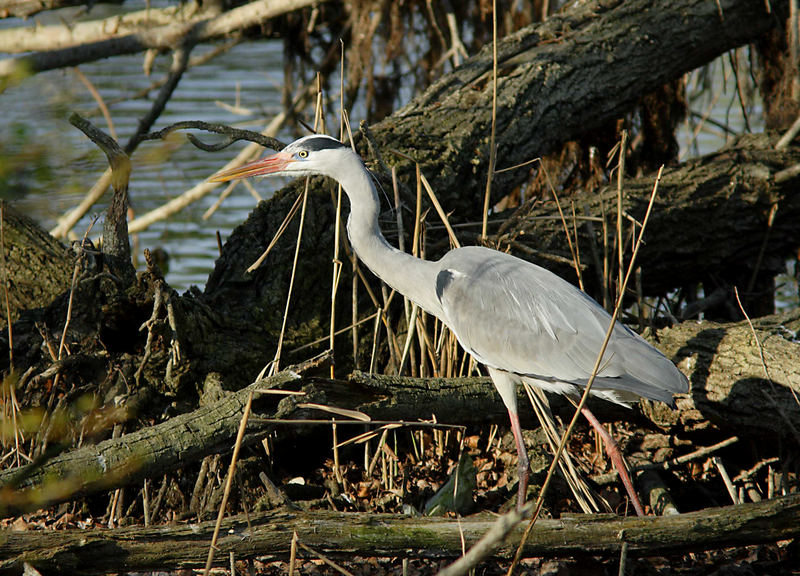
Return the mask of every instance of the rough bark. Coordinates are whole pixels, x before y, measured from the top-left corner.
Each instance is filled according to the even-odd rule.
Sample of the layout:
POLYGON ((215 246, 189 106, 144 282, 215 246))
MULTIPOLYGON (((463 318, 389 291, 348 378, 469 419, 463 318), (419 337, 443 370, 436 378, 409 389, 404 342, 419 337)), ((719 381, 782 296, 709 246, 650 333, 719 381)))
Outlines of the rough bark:
MULTIPOLYGON (((574 515, 555 520, 541 519, 534 526, 524 548, 524 557, 546 557, 598 555, 618 555, 624 542, 630 554, 644 556, 690 552, 779 541, 800 536, 800 496, 792 495, 756 503, 730 506, 665 517, 620 518, 612 515, 574 515)), ((494 518, 478 517, 451 519, 374 514, 323 512, 306 513, 284 511, 229 518, 222 523, 216 557, 218 565, 227 565, 231 553, 237 560, 274 555, 287 557, 295 531, 299 540, 317 551, 331 555, 403 556, 451 559, 462 555, 462 546, 471 547, 493 524, 494 518)), ((53 570, 75 574, 95 574, 122 571, 174 570, 180 568, 198 568, 205 564, 214 523, 208 523, 150 528, 132 527, 113 530, 77 530, 42 532, 0 531, 0 574, 20 574, 26 561, 39 571, 53 570)), ((526 525, 522 522, 495 552, 494 557, 509 559, 514 553, 526 525)))
MULTIPOLYGON (((257 395, 252 409, 257 417, 250 422, 245 443, 260 441, 275 425, 274 419, 325 418, 302 404, 313 403, 360 411, 375 420, 413 420, 435 416, 438 422, 467 425, 508 422, 505 408, 488 379, 414 379, 358 375, 348 382, 307 378, 299 379, 287 372, 276 377, 258 382, 205 407, 124 436, 63 454, 37 467, 0 471, 1 516, 136 482, 145 477, 153 477, 230 447, 250 392, 262 388, 301 390, 305 395, 285 397, 257 395)), ((664 351, 684 369, 693 383, 689 394, 678 399, 678 411, 672 411, 660 404, 642 403, 642 414, 663 428, 688 431, 707 428, 709 423, 740 437, 788 437, 800 445, 800 436, 792 423, 800 422, 800 405, 793 400, 800 391, 800 377, 795 369, 800 347, 791 337, 800 327, 800 311, 793 314, 759 319, 753 327, 759 343, 754 342, 749 324, 686 323, 658 334, 664 351), (766 379, 759 344, 771 379, 766 379)), ((621 419, 636 417, 634 412, 604 404, 597 411, 603 417, 621 419)), ((569 404, 558 396, 551 399, 554 411, 571 417, 569 404)), ((532 425, 530 410, 521 410, 525 425, 532 425)), ((301 435, 308 430, 293 424, 292 433, 301 435)), ((527 402, 520 391, 520 406, 527 402)))
POLYGON ((0 265, 4 266, 2 283, 7 291, 8 308, 6 308, 5 294, 0 294, 2 305, 0 305, 0 324, 6 324, 8 310, 13 323, 23 309, 44 306, 69 287, 72 270, 67 248, 57 240, 48 234, 36 223, 3 202, 2 207, 3 261, 0 265))
MULTIPOLYGON (((800 149, 775 151, 776 136, 761 134, 743 136, 719 151, 664 170, 637 262, 641 270, 641 289, 645 295, 660 295, 683 286, 702 283, 708 296, 717 288, 730 292, 737 285, 748 313, 757 315, 749 305, 747 289, 750 278, 759 274, 771 277, 785 269, 787 260, 794 257, 800 242, 800 228, 796 224, 800 218, 800 176, 794 168, 800 163, 800 149), (777 210, 770 224, 772 207, 777 210)), ((501 249, 508 249, 576 282, 576 272, 555 202, 530 202, 515 212, 492 240, 501 249)), ((603 226, 598 220, 607 220, 610 235, 615 234, 616 184, 596 194, 561 200, 569 229, 578 229, 578 246, 584 282, 589 292, 599 298, 603 272, 602 254, 613 244, 613 238, 603 238, 603 226), (573 202, 578 221, 573 221, 568 202, 573 202)), ((642 222, 655 182, 655 174, 645 177, 624 180, 624 214, 642 222)), ((729 316, 741 318, 737 308, 729 316)), ((632 226, 626 222, 626 235, 632 226)))
MULTIPOLYGON (((800 327, 800 311, 795 310, 787 314, 753 319, 753 329, 747 321, 729 324, 719 324, 712 322, 684 322, 674 328, 659 333, 659 347, 678 363, 685 373, 691 374, 691 389, 688 398, 678 399, 679 410, 676 414, 684 428, 689 429, 708 426, 708 422, 734 435, 771 436, 785 436, 800 445, 800 374, 797 369, 800 350, 796 335, 800 327)), ((668 411, 661 416, 670 416, 668 411)))
POLYGON ((77 6, 86 4, 83 0, 5 0, 0 7, 0 18, 7 18, 12 17, 27 18, 43 11, 57 9, 72 6, 77 6))

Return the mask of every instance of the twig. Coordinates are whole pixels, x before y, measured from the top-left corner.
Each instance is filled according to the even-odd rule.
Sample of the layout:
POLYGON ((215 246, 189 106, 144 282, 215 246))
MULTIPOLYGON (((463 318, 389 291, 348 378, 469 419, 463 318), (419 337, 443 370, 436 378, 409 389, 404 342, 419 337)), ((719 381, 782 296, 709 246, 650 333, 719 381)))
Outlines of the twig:
POLYGON ((82 71, 77 66, 71 69, 84 85, 97 103, 100 110, 107 124, 110 135, 115 140, 117 140, 117 136, 112 117, 106 104, 101 95, 94 85, 82 71))
POLYGON ((713 464, 715 465, 724 483, 734 505, 741 503, 737 495, 735 486, 733 484, 722 461, 718 456, 714 456, 712 459, 713 464))
POLYGON ((515 529, 522 520, 528 517, 533 510, 534 504, 530 502, 520 510, 513 510, 499 517, 485 535, 457 560, 438 572, 437 576, 462 576, 477 566, 480 561, 495 550, 505 539, 511 531, 515 529))
POLYGON ((296 545, 315 556, 321 560, 327 565, 331 567, 340 573, 346 576, 354 576, 353 574, 331 560, 322 554, 316 551, 304 544, 293 536, 293 543, 296 543, 296 545))
POLYGON ((213 534, 203 575, 208 576, 212 565, 221 526, 231 489, 232 485, 237 461, 246 429, 252 403, 253 393, 249 392, 248 399, 244 407, 243 414, 238 431, 228 472, 225 486, 213 534))
MULTIPOLYGON (((721 449, 731 445, 739 441, 738 436, 734 436, 710 446, 704 447, 687 454, 663 462, 655 463, 650 462, 631 466, 631 474, 648 470, 666 471, 674 468, 687 462, 705 457, 721 449)), ((592 480, 598 484, 603 485, 616 481, 618 474, 617 470, 613 470, 603 474, 593 476, 592 480)))
POLYGON ((623 541, 620 551, 620 556, 619 565, 618 576, 624 576, 626 567, 627 560, 628 546, 628 541, 623 541))
POLYGON ((289 571, 289 576, 294 576, 296 558, 297 554, 297 544, 298 540, 296 531, 293 531, 291 543, 290 548, 289 571))
POLYGON ((424 174, 420 173, 420 179, 429 197, 446 229, 451 243, 454 248, 460 247, 460 243, 457 238, 447 216, 438 200, 436 195, 424 174))
POLYGON ((144 522, 144 526, 147 527, 151 524, 150 510, 149 487, 150 480, 146 477, 143 481, 142 494, 142 503, 144 522))
POLYGON ((173 57, 167 81, 162 87, 145 116, 139 120, 137 131, 129 140, 124 149, 130 155, 138 146, 165 108, 188 66, 190 52, 194 46, 193 42, 188 41, 173 52, 173 57))
POLYGON ((750 479, 754 474, 764 467, 777 462, 781 460, 779 457, 772 457, 760 461, 754 466, 747 470, 740 472, 737 476, 733 478, 733 482, 739 482, 750 479))
POLYGON ((153 310, 149 319, 140 326, 139 331, 147 329, 147 338, 143 355, 139 366, 134 376, 136 384, 139 385, 142 373, 147 362, 150 358, 152 354, 152 347, 154 336, 154 327, 166 300, 169 301, 169 296, 164 289, 164 281, 160 276, 160 272, 155 266, 149 249, 145 249, 144 252, 145 261, 148 269, 155 279, 154 284, 154 299, 153 310))
POLYGON ((617 178, 617 236, 616 236, 618 256, 618 285, 620 294, 624 293, 621 287, 622 283, 622 276, 624 268, 623 251, 623 241, 622 224, 623 212, 622 197, 623 183, 625 172, 625 165, 628 135, 627 130, 623 130, 619 147, 619 158, 617 178))
POLYGON ((300 220, 299 224, 294 257, 291 272, 289 285, 282 322, 275 354, 271 370, 270 375, 277 373, 280 364, 283 345, 293 291, 299 257, 304 226, 308 195, 309 191, 309 179, 306 178, 304 191, 301 195, 302 199, 302 207, 300 213, 300 220))
MULTIPOLYGON (((297 347, 291 350, 292 354, 318 345, 329 340, 329 336, 326 336, 297 347)), ((357 323, 359 326, 376 318, 380 319, 383 318, 380 308, 379 310, 361 319, 357 323)), ((353 325, 348 325, 336 331, 334 335, 338 336, 352 329, 353 325)))
POLYGON ((491 196, 492 184, 494 176, 494 170, 496 159, 496 135, 497 113, 497 84, 498 62, 497 9, 496 0, 492 0, 492 30, 493 36, 492 87, 492 101, 491 126, 489 148, 489 161, 486 185, 484 199, 481 241, 485 242, 487 238, 487 227, 491 196))
POLYGON ((740 110, 742 114, 742 119, 744 123, 744 129, 746 133, 752 132, 746 105, 744 100, 744 96, 742 88, 742 81, 739 74, 739 62, 737 53, 739 49, 734 47, 729 53, 729 55, 736 85, 736 93, 738 97, 740 105, 740 110))
POLYGON ((460 244, 451 225, 447 216, 429 182, 421 171, 419 164, 412 157, 393 149, 394 153, 414 163, 416 168, 416 172, 418 185, 417 190, 417 202, 416 221, 414 235, 414 242, 412 250, 413 255, 420 257, 420 247, 419 243, 420 237, 420 224, 422 217, 420 213, 421 209, 421 189, 424 187, 429 198, 448 233, 449 239, 453 247, 458 248, 460 244))
POLYGON ((752 273, 747 285, 746 293, 752 293, 762 264, 765 252, 778 208, 778 204, 776 201, 771 207, 767 222, 767 226, 753 269, 752 273))
MULTIPOLYGON (((205 181, 194 186, 182 194, 163 205, 133 220, 129 225, 130 233, 142 231, 156 222, 165 219, 207 195, 219 186, 219 184, 205 181)), ((289 111, 282 112, 273 118, 267 125, 261 133, 267 136, 277 133, 291 114, 301 109, 306 103, 312 91, 307 88, 298 95, 293 102, 289 111)), ((221 169, 225 170, 235 168, 254 158, 262 149, 261 145, 254 142, 244 148, 221 169)), ((284 146, 280 142, 275 141, 275 145, 284 146)))
POLYGON ((247 274, 256 270, 265 260, 277 242, 286 230, 299 209, 301 205, 305 203, 304 194, 298 196, 276 232, 265 250, 246 270, 247 274))
MULTIPOLYGON (((578 241, 577 231, 575 237, 575 245, 573 245, 573 241, 561 206, 559 198, 549 176, 549 174, 543 164, 540 165, 544 173, 550 190, 554 198, 565 234, 572 258, 572 263, 575 269, 580 289, 583 290, 584 288, 580 263, 576 249, 578 241)), ((574 204, 573 206, 573 219, 574 217, 574 204)))
POLYGON ((220 143, 214 144, 207 144, 191 134, 186 134, 194 146, 206 151, 219 151, 236 142, 244 140, 255 143, 263 147, 277 151, 281 150, 286 146, 283 142, 264 133, 250 130, 234 128, 223 124, 200 121, 180 121, 172 124, 160 130, 142 136, 142 141, 149 140, 161 140, 173 132, 180 130, 194 129, 219 134, 227 137, 220 143))
MULTIPOLYGON (((85 252, 81 250, 74 267, 71 283, 67 310, 64 327, 63 327, 57 354, 56 360, 61 361, 65 345, 67 331, 71 318, 73 305, 74 301, 75 289, 77 285, 77 279, 81 268, 82 260, 85 256, 85 252)), ((87 240, 88 235, 96 222, 96 217, 86 229, 81 246, 82 248, 87 240)), ((52 389, 54 390, 57 388, 55 380, 52 389)), ((59 378, 57 373, 56 380, 59 378)))
POLYGON ((798 116, 792 125, 787 131, 779 140, 776 144, 775 147, 776 150, 781 150, 787 147, 794 139, 800 132, 800 114, 798 116))
MULTIPOLYGON (((138 129, 123 148, 125 153, 129 156, 133 153, 147 132, 163 111, 165 107, 187 67, 188 58, 191 46, 187 45, 176 50, 173 55, 173 62, 167 80, 154 101, 149 111, 139 122, 138 129)), ((111 181, 111 171, 107 170, 78 206, 62 218, 57 226, 50 231, 52 235, 58 237, 65 237, 93 205, 102 197, 111 181)), ((130 227, 130 232, 137 231, 130 227)))

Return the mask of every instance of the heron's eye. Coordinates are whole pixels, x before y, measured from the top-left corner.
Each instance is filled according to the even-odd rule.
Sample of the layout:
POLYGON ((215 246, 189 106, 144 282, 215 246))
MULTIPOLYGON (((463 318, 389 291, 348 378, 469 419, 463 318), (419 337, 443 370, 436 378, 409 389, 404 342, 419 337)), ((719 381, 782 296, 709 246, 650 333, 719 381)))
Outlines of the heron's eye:
POLYGON ((308 157, 308 151, 304 150, 300 150, 297 154, 300 158, 304 159, 308 157))

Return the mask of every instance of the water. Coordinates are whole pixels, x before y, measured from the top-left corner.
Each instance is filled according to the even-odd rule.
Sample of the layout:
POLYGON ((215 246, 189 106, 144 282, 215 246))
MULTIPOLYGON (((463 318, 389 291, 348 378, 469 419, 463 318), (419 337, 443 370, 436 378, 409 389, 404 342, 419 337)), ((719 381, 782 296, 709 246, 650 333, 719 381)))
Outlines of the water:
MULTIPOLYGON (((5 158, 0 163, 0 196, 50 229, 67 210, 77 205, 107 166, 104 155, 80 132, 67 122, 71 111, 92 115, 90 120, 108 132, 108 127, 87 89, 73 71, 55 71, 39 74, 0 94, 4 123, 0 130, 0 151, 5 158)), ((279 41, 242 43, 207 64, 187 71, 154 130, 185 119, 217 122, 259 129, 280 110, 280 87, 283 66, 281 46, 279 41), (219 105, 218 100, 253 111, 242 117, 219 105)), ((167 280, 177 290, 204 284, 218 254, 216 231, 224 238, 247 217, 257 200, 241 185, 207 221, 201 216, 216 200, 223 187, 165 222, 158 223, 137 235, 134 248, 140 257, 143 248, 162 247, 171 256, 167 280)), ((174 198, 212 174, 241 147, 236 145, 223 152, 209 153, 194 148, 183 136, 168 142, 141 143, 134 156, 130 188, 131 206, 139 216, 174 198)), ((160 79, 171 62, 171 55, 160 56, 151 78, 143 75, 141 54, 87 64, 80 67, 108 104, 119 142, 125 143, 135 131, 139 118, 147 112, 158 90, 150 91, 150 99, 126 99, 160 79)), ((81 236, 95 215, 102 215, 107 205, 103 200, 73 230, 81 236)), ((266 180, 255 183, 261 195, 267 198, 280 182, 266 180)), ((192 58, 214 48, 209 46, 194 49, 192 58)), ((199 134, 202 139, 213 142, 213 135, 199 134)), ((101 223, 96 224, 92 234, 99 233, 101 223)))

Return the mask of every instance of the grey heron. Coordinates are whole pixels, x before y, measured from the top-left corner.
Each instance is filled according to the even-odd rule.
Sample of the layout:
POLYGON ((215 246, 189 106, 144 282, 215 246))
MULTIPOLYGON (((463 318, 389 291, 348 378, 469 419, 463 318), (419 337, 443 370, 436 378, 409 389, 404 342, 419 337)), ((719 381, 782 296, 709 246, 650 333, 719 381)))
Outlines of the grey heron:
MULTIPOLYGON (((450 251, 437 261, 422 260, 390 246, 379 229, 380 203, 372 178, 358 155, 349 147, 329 136, 313 135, 300 138, 277 153, 248 164, 216 174, 209 180, 219 182, 259 175, 325 175, 339 182, 349 199, 351 209, 346 228, 353 248, 361 261, 385 283, 440 320, 452 330, 462 347, 486 368, 507 409, 518 454, 519 483, 517 505, 521 508, 525 501, 529 472, 529 463, 518 415, 516 385, 524 381, 548 391, 576 397, 586 386, 612 318, 595 301, 567 281, 541 267, 508 254, 484 247, 462 247, 450 251)), ((674 405, 673 395, 688 391, 688 380, 669 359, 628 328, 617 322, 590 394, 626 406, 642 397, 674 405)), ((600 435, 639 516, 644 514, 615 441, 586 407, 582 412, 600 435)))

